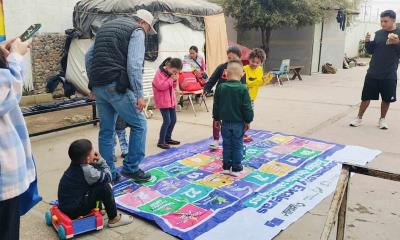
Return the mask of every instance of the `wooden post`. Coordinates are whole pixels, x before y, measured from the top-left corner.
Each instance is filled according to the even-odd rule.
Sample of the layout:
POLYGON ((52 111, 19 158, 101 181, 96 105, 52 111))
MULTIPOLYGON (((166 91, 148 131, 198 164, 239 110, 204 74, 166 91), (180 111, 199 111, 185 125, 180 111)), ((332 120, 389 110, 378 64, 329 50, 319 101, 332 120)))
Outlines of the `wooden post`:
POLYGON ((350 175, 352 172, 360 174, 394 181, 400 181, 400 174, 393 173, 369 168, 357 165, 354 165, 343 163, 342 170, 337 186, 328 214, 324 229, 320 239, 323 240, 328 240, 336 221, 336 217, 338 217, 338 222, 336 240, 344 240, 346 218, 347 202, 348 193, 349 189, 349 185, 350 175))
POLYGON ((348 167, 347 166, 343 166, 342 170, 337 186, 336 191, 333 197, 330 208, 328 214, 324 229, 320 239, 323 240, 328 240, 331 233, 332 229, 335 225, 336 219, 336 217, 338 213, 339 206, 341 206, 342 201, 345 194, 350 176, 350 172, 348 167))
POLYGON ((347 168, 352 172, 359 174, 375 177, 383 179, 395 181, 399 181, 400 183, 400 174, 388 172, 383 171, 375 169, 357 165, 352 165, 344 163, 343 166, 347 168))
POLYGON ((344 240, 345 231, 346 217, 347 206, 347 202, 349 187, 349 182, 351 181, 347 181, 347 183, 345 186, 345 190, 343 198, 340 206, 338 218, 338 222, 337 231, 336 240, 344 240))

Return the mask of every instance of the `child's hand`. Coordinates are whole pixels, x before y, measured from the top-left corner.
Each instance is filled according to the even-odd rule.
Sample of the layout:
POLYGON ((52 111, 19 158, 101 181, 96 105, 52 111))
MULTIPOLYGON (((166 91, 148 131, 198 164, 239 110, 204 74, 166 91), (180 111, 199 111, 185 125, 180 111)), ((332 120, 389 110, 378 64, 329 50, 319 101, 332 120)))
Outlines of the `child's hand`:
POLYGON ((220 130, 221 128, 221 121, 214 121, 214 127, 220 130))
POLYGON ((95 152, 94 155, 94 162, 98 162, 96 161, 100 160, 100 154, 97 152, 95 152))
POLYGON ((250 128, 250 124, 249 123, 245 123, 244 127, 244 131, 247 132, 250 128))
POLYGON ((175 83, 178 79, 178 74, 173 74, 175 75, 171 75, 171 77, 175 83))

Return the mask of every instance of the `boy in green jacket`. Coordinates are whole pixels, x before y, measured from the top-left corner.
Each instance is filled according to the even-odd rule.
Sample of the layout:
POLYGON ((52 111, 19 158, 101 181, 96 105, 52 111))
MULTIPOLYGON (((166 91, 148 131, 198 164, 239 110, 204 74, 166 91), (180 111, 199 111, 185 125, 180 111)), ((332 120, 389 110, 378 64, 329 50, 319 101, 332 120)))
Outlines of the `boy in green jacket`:
POLYGON ((213 110, 213 116, 215 123, 215 127, 221 129, 223 141, 223 173, 235 176, 240 176, 240 173, 243 169, 241 162, 243 158, 243 138, 244 134, 249 128, 254 116, 250 97, 246 85, 241 84, 240 80, 243 75, 243 67, 241 62, 238 60, 236 61, 229 61, 227 68, 227 75, 229 80, 219 86, 215 92, 213 110))

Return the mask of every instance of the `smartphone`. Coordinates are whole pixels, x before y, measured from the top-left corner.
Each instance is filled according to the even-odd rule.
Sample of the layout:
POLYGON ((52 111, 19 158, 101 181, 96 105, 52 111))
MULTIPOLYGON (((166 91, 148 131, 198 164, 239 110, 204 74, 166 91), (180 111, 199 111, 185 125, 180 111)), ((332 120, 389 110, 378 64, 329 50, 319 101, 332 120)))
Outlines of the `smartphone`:
POLYGON ((23 42, 28 40, 34 36, 34 34, 36 34, 41 27, 43 25, 39 24, 34 24, 30 26, 20 37, 20 38, 23 42))

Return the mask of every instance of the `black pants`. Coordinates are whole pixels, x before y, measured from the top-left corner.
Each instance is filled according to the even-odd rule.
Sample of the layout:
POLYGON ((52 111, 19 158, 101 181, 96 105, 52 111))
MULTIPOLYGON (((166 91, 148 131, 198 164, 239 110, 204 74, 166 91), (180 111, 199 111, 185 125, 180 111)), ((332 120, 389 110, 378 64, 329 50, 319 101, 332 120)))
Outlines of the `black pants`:
POLYGON ((20 217, 19 210, 20 212, 19 197, 15 197, 15 198, 3 201, 0 201, 0 240, 18 240, 19 238, 20 217))
POLYGON ((75 218, 89 214, 93 209, 97 207, 97 202, 102 202, 104 205, 109 219, 114 219, 117 215, 117 210, 115 201, 112 189, 110 184, 105 183, 103 184, 98 184, 93 186, 84 198, 82 202, 78 208, 71 211, 64 211, 70 218, 75 218))

